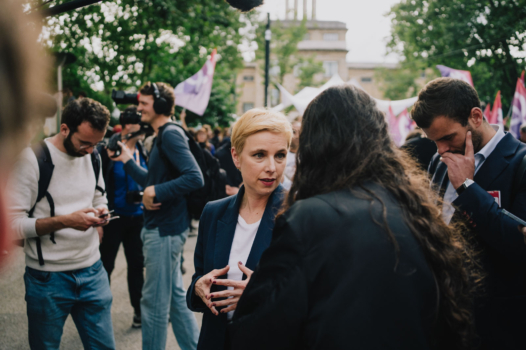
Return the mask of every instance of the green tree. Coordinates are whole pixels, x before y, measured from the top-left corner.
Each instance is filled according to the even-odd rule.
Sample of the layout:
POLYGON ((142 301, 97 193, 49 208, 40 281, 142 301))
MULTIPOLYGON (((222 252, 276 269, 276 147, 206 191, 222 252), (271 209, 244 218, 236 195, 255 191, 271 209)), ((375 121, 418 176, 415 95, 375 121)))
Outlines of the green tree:
MULTIPOLYGON (((163 81, 175 86, 192 75, 200 69, 213 49, 217 48, 218 58, 210 102, 203 118, 189 112, 187 118, 189 125, 204 123, 226 125, 235 111, 233 77, 242 65, 242 59, 238 47, 244 37, 239 33, 253 15, 241 15, 224 1, 206 0, 118 0, 94 5, 47 19, 42 42, 52 51, 71 52, 78 60, 65 68, 63 72, 65 85, 74 91, 87 90, 89 95, 94 96, 107 104, 111 104, 108 98, 112 89, 136 90, 146 81, 163 81)), ((55 3, 68 1, 60 0, 55 3)))
MULTIPOLYGON (((514 92, 516 80, 524 66, 524 55, 515 54, 519 51, 523 51, 526 43, 526 0, 489 1, 467 0, 403 0, 398 4, 393 6, 388 16, 392 17, 392 28, 388 51, 398 53, 404 58, 400 66, 406 71, 419 70, 441 64, 457 69, 470 70, 472 75, 474 84, 482 100, 492 102, 498 89, 502 91, 503 104, 509 104, 514 92)), ((407 89, 411 89, 411 84, 407 84, 407 89)))

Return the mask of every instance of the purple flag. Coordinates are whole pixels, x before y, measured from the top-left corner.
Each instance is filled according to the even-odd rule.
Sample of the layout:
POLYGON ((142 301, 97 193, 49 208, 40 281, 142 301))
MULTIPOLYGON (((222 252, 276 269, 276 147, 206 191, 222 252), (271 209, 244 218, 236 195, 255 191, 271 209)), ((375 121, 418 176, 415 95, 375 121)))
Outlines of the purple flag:
POLYGON ((523 124, 526 124, 526 89, 523 81, 519 78, 516 85, 516 89, 512 103, 512 113, 511 120, 510 131, 518 140, 520 137, 520 129, 523 124))
POLYGON ((468 83, 472 86, 474 86, 473 83, 470 71, 461 70, 457 70, 452 68, 441 65, 437 65, 436 67, 441 73, 442 77, 448 77, 462 80, 468 83))
POLYGON ((195 75, 177 85, 174 90, 175 98, 175 104, 191 111, 198 115, 203 116, 209 102, 216 62, 216 49, 214 49, 210 57, 200 71, 198 71, 195 75))

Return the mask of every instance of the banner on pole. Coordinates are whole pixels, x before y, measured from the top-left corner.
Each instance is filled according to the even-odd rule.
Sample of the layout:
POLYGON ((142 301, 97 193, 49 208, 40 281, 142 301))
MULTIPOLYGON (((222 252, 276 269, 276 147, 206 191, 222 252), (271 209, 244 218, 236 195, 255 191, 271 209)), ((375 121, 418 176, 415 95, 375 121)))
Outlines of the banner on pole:
POLYGON ((437 65, 436 67, 441 73, 442 77, 448 77, 462 80, 468 83, 472 86, 474 86, 471 75, 470 71, 460 70, 455 69, 441 65, 437 65))
POLYGON ((519 78, 516 85, 516 89, 512 103, 512 114, 511 119, 510 132, 518 139, 520 139, 520 131, 522 124, 526 125, 526 90, 524 82, 521 78, 519 78))
POLYGON ((199 71, 191 77, 177 85, 174 90, 175 98, 175 104, 193 112, 198 115, 202 116, 207 108, 209 101, 212 87, 213 77, 215 71, 217 50, 215 48, 210 57, 199 71))

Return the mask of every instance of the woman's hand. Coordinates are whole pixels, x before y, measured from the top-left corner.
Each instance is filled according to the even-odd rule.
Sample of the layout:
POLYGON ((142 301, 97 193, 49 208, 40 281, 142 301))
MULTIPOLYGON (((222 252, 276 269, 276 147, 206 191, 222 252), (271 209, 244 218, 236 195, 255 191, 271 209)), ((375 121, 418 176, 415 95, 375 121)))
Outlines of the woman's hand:
POLYGON ((221 310, 221 313, 226 313, 235 310, 238 302, 246 287, 253 273, 253 271, 244 266, 240 261, 238 264, 240 270, 247 276, 247 280, 239 281, 224 279, 214 279, 212 284, 225 286, 234 288, 233 290, 229 290, 218 292, 211 293, 208 297, 209 300, 214 299, 228 297, 228 299, 217 301, 212 302, 212 307, 227 306, 227 307, 221 310))
POLYGON ((227 274, 229 270, 229 266, 228 265, 222 269, 216 269, 212 271, 206 275, 200 278, 195 284, 195 294, 200 297, 207 307, 211 310, 214 315, 219 315, 218 311, 214 307, 212 302, 208 297, 210 294, 210 289, 216 277, 221 276, 227 274))

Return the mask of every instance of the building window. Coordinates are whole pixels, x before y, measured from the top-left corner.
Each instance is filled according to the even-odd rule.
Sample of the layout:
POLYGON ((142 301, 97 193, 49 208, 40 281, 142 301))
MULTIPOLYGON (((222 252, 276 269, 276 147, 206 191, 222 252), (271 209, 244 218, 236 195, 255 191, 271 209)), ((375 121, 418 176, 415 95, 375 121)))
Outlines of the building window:
POLYGON ((310 39, 310 33, 306 33, 304 36, 303 40, 305 41, 309 41, 310 39))
POLYGON ((370 77, 362 77, 361 80, 361 82, 365 83, 369 83, 373 81, 371 80, 374 78, 370 77))
POLYGON ((254 76, 244 76, 243 79, 246 82, 253 82, 254 80, 254 76))
POLYGON ((421 78, 425 78, 426 76, 426 72, 424 71, 426 70, 422 71, 420 76, 421 78))
POLYGON ((336 61, 324 61, 323 64, 323 66, 325 70, 325 77, 332 77, 333 75, 338 74, 338 62, 336 61))
POLYGON ((243 113, 248 112, 246 111, 250 110, 254 108, 254 103, 250 103, 249 101, 249 103, 245 102, 244 104, 243 102, 243 113))
POLYGON ((337 41, 339 40, 339 36, 338 33, 324 33, 323 36, 323 40, 326 41, 337 41))

